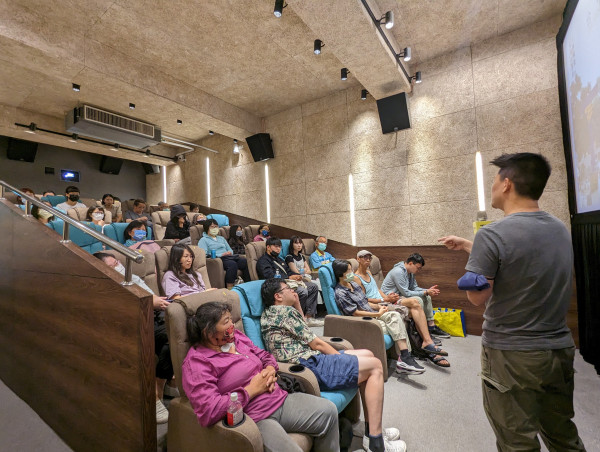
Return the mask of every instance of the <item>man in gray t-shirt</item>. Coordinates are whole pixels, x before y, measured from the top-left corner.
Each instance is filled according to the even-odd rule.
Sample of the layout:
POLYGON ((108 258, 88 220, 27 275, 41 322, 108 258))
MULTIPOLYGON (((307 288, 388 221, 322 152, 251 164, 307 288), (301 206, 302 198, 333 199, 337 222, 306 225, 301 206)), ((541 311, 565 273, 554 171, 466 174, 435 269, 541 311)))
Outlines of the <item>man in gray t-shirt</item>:
POLYGON ((547 159, 538 154, 520 153, 501 156, 490 162, 500 168, 492 187, 492 207, 504 210, 505 218, 486 226, 477 233, 474 242, 455 236, 444 237, 439 240, 449 248, 471 253, 465 270, 486 277, 491 287, 480 290, 467 290, 467 297, 472 304, 485 306, 482 341, 481 371, 484 409, 496 436, 498 450, 539 450, 538 433, 550 450, 585 451, 573 421, 573 375, 574 343, 566 323, 566 316, 571 296, 573 257, 570 236, 564 224, 548 213, 540 211, 538 202, 551 172, 547 159))

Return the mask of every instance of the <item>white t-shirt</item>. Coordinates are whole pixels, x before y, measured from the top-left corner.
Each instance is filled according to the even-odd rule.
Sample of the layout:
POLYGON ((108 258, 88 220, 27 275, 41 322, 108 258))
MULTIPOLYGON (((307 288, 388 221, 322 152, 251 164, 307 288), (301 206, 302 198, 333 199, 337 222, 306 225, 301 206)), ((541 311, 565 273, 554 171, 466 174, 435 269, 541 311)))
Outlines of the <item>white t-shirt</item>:
POLYGON ((87 208, 87 206, 81 202, 77 202, 76 205, 72 206, 67 203, 66 201, 55 206, 56 209, 63 211, 66 213, 69 209, 78 208, 87 208))

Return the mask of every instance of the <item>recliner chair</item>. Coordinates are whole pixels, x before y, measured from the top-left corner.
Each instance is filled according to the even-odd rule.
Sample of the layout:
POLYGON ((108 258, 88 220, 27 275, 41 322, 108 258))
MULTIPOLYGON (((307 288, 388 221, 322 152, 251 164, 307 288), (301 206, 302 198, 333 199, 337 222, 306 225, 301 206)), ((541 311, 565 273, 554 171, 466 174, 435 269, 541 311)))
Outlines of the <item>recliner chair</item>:
MULTIPOLYGON (((165 234, 167 225, 170 220, 171 211, 156 211, 151 213, 151 216, 154 228, 154 235, 156 240, 160 240, 164 239, 165 234)), ((187 211, 187 215, 191 225, 193 218, 194 214, 187 211)), ((192 240, 193 245, 197 245, 197 240, 195 244, 192 240)))
MULTIPOLYGON (((165 294, 162 285, 162 281, 164 274, 168 271, 170 254, 172 246, 165 246, 155 253, 158 285, 160 293, 163 297, 165 294)), ((205 253, 203 249, 196 246, 190 246, 194 254, 194 258, 193 269, 201 275, 205 285, 206 289, 208 289, 212 287, 211 281, 207 270, 205 253)))
MULTIPOLYGON (((79 208, 75 207, 77 208, 72 208, 67 211, 67 215, 76 220, 81 221, 90 221, 86 219, 88 208, 79 208)), ((105 213, 104 222, 108 224, 112 223, 112 212, 105 210, 104 213, 105 213)))

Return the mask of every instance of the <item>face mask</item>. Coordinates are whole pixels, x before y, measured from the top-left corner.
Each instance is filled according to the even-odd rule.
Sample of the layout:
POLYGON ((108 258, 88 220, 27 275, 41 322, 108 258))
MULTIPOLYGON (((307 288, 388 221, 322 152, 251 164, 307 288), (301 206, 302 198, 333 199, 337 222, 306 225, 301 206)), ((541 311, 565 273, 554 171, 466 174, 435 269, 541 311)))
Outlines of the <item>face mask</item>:
POLYGON ((166 211, 170 211, 170 209, 168 208, 164 208, 161 210, 166 211))
POLYGON ((216 237, 218 235, 219 231, 219 229, 217 228, 210 228, 209 230, 209 234, 214 237, 216 237))
POLYGON ((265 230, 263 230, 262 233, 263 236, 266 237, 269 235, 269 231, 265 230))
POLYGON ((348 273, 345 278, 346 282, 353 282, 354 280, 354 275, 351 271, 351 273, 348 273))
POLYGON ((38 212, 38 216, 41 218, 48 220, 51 218, 53 218, 53 214, 45 210, 41 209, 39 209, 38 212))
POLYGON ((79 195, 71 194, 69 196, 69 200, 73 202, 75 202, 79 201, 80 198, 79 195))
POLYGON ((240 230, 239 230, 237 231, 236 232, 236 236, 241 237, 243 234, 244 233, 240 230))
POLYGON ((275 258, 279 256, 279 253, 278 253, 274 251, 273 251, 270 253, 273 258, 275 258))
POLYGON ((146 231, 139 229, 134 231, 133 238, 136 241, 140 241, 145 239, 147 235, 146 231))
POLYGON ((318 245, 318 249, 323 252, 325 251, 327 246, 326 243, 319 243, 318 245))
POLYGON ((104 218, 104 214, 100 212, 96 212, 91 214, 93 219, 98 221, 103 219, 104 218))
POLYGON ((114 268, 116 271, 122 274, 126 273, 125 272, 125 267, 119 262, 114 268))
POLYGON ((226 343, 233 343, 234 341, 234 335, 235 327, 233 324, 224 332, 223 339, 226 343))

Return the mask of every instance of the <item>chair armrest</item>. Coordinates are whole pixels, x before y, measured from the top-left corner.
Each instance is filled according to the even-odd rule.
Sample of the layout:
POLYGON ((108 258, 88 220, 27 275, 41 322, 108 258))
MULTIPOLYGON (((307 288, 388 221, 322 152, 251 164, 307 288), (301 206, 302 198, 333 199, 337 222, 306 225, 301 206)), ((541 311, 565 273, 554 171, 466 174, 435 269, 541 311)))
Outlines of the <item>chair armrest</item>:
POLYGON ((176 243, 174 239, 163 239, 161 240, 155 240, 155 244, 156 243, 161 246, 161 248, 165 246, 171 246, 175 244, 176 243))
POLYGON ((338 337, 320 336, 320 339, 327 343, 335 349, 339 351, 340 350, 353 350, 354 348, 348 340, 338 337))
POLYGON ((213 259, 208 257, 206 259, 206 267, 211 285, 211 287, 216 288, 225 288, 225 272, 223 266, 222 259, 218 258, 213 259))
POLYGON ((317 379, 311 370, 303 366, 289 363, 278 362, 279 369, 279 373, 288 375, 292 376, 301 382, 301 383, 307 391, 307 393, 316 396, 320 396, 320 391, 317 379), (294 366, 301 366, 303 370, 297 371, 293 371, 289 369, 294 366))

